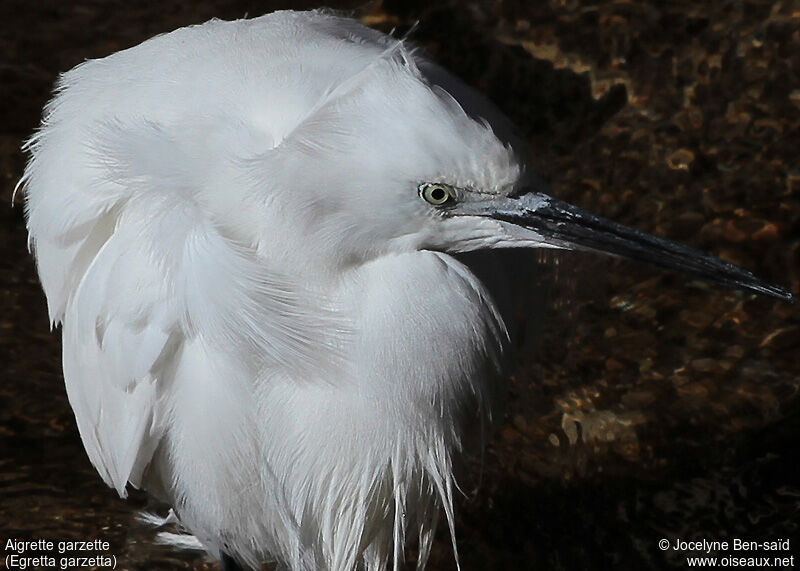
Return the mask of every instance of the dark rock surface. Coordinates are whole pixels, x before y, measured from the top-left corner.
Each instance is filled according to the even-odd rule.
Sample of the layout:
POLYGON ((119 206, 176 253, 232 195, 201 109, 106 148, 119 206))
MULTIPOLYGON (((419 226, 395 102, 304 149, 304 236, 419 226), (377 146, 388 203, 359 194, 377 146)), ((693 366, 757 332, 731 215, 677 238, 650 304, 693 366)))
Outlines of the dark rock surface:
MULTIPOLYGON (((548 293, 519 307, 528 334, 511 387, 507 413, 485 457, 481 485, 475 463, 457 502, 459 549, 463 570, 545 569, 554 570, 685 568, 684 553, 659 550, 658 539, 764 540, 793 539, 789 555, 800 556, 800 472, 795 467, 800 413, 800 307, 706 285, 625 262, 584 254, 547 255, 541 281, 548 293)), ((800 292, 800 3, 747 0, 695 3, 480 0, 468 3, 387 0, 366 6, 354 1, 335 6, 356 11, 368 24, 402 35, 419 19, 413 39, 438 61, 490 96, 531 141, 535 162, 558 196, 617 220, 717 254, 800 292)), ((26 246, 22 208, 0 208, 0 363, 0 539, 108 540, 121 569, 211 569, 211 562, 152 545, 152 532, 133 518, 145 501, 140 495, 124 502, 102 484, 83 452, 61 380, 59 333, 49 333, 45 305, 26 246)), ((5 0, 0 7, 0 162, 3 204, 7 205, 25 162, 18 145, 34 130, 56 74, 84 60, 129 47, 157 33, 209 19, 257 15, 279 7, 310 8, 311 2, 47 1, 5 0)), ((448 538, 440 529, 430 569, 455 569, 448 538)))

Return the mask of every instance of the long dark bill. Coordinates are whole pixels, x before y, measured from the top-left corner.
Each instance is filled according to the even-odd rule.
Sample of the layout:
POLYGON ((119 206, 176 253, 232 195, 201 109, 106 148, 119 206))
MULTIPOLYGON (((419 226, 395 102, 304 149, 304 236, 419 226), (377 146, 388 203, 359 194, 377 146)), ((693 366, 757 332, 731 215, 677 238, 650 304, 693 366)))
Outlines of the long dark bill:
POLYGON ((752 291, 788 301, 797 301, 796 297, 786 289, 761 279, 742 268, 681 244, 631 228, 582 210, 570 204, 540 193, 529 193, 516 198, 509 198, 493 201, 493 208, 482 213, 487 216, 532 230, 545 238, 549 243, 572 249, 585 249, 630 259, 664 269, 680 272, 695 278, 718 283, 733 288, 752 291))

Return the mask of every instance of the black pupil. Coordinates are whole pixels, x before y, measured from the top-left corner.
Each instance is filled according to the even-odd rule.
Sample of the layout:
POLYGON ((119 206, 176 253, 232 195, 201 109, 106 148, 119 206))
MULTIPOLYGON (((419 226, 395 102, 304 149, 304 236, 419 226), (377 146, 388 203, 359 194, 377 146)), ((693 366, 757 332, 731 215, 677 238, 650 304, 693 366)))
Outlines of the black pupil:
POLYGON ((445 192, 441 187, 437 187, 431 190, 431 198, 435 201, 440 201, 444 199, 445 197, 445 192))

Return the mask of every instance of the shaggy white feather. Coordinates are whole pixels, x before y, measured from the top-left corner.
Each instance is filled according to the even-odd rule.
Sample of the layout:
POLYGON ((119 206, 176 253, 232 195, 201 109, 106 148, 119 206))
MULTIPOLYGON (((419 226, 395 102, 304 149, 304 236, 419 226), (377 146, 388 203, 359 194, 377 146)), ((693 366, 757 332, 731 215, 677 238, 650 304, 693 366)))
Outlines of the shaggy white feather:
POLYGON ((497 223, 438 219, 416 195, 419 182, 444 182, 489 193, 507 193, 521 176, 516 157, 484 122, 469 116, 453 96, 466 106, 484 105, 478 96, 401 43, 349 20, 320 12, 281 12, 251 20, 209 23, 176 31, 100 60, 89 61, 63 75, 38 133, 28 143, 31 158, 23 178, 30 235, 52 322, 62 324, 65 383, 87 453, 104 480, 124 497, 127 484, 146 488, 172 504, 180 520, 212 554, 223 550, 252 567, 273 559, 293 570, 399 569, 407 537, 419 538, 419 569, 425 566, 439 512, 443 507, 453 537, 453 467, 469 427, 487 424, 493 384, 500 374, 508 333, 487 291, 466 266, 438 250, 462 251, 489 244, 497 223))

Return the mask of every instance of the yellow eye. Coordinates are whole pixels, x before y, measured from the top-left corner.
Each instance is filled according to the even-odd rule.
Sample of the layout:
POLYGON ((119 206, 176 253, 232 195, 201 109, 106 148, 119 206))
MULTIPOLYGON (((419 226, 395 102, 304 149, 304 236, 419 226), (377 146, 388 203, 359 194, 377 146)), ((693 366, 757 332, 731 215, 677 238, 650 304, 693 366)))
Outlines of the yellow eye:
POLYGON ((419 194, 428 203, 435 206, 441 206, 451 201, 454 197, 454 192, 452 188, 447 185, 436 183, 425 183, 419 186, 419 194))

